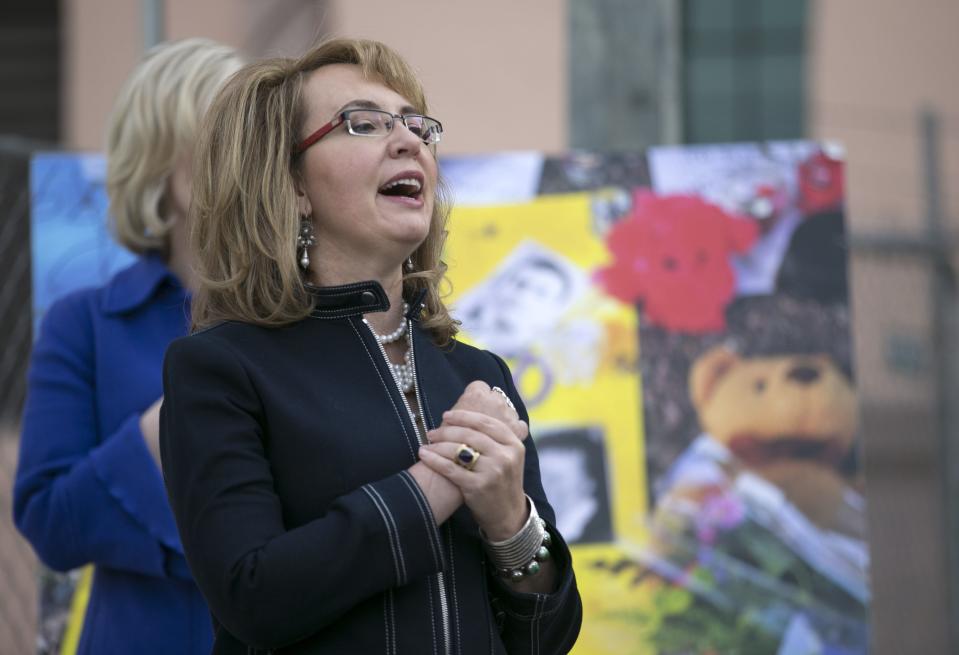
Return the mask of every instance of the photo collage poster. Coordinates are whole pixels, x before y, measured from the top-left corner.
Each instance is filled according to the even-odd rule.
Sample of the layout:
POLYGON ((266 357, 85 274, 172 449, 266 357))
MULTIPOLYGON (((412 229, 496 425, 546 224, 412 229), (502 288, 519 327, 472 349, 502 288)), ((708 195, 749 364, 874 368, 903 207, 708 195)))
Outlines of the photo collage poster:
POLYGON ((783 142, 655 148, 641 154, 572 152, 558 157, 526 152, 446 159, 441 169, 455 195, 447 252, 453 313, 462 323, 461 338, 505 356, 530 412, 533 436, 541 455, 544 486, 571 545, 586 613, 576 654, 728 652, 780 653, 867 653, 868 563, 857 407, 851 353, 841 149, 834 144, 783 142))
MULTIPOLYGON (((463 322, 461 339, 505 356, 529 410, 545 488, 557 513, 558 527, 571 545, 586 615, 575 654, 726 652, 791 653, 867 653, 868 550, 847 292, 842 152, 832 144, 789 142, 655 148, 645 153, 571 153, 555 156, 524 152, 443 158, 440 168, 455 197, 447 250, 453 315, 463 322)), ((102 156, 53 153, 36 157, 31 170, 34 315, 37 320, 55 298, 78 287, 101 284, 133 258, 109 238, 102 156)))
POLYGON ((108 218, 108 202, 105 188, 106 162, 102 155, 94 153, 50 153, 35 154, 30 165, 32 297, 35 336, 42 315, 56 299, 74 290, 106 283, 112 275, 133 262, 135 256, 116 242, 111 233, 108 218))

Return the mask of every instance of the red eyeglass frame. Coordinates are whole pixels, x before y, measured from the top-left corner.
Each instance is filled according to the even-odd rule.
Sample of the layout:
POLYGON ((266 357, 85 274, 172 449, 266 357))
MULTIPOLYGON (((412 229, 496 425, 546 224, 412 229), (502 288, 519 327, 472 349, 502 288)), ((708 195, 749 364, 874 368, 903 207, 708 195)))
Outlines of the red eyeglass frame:
POLYGON ((294 146, 294 156, 297 156, 310 147, 327 134, 340 125, 346 120, 347 112, 343 111, 332 120, 319 128, 307 137, 294 146))
MULTIPOLYGON (((304 151, 310 147, 334 129, 348 120, 349 114, 353 111, 363 111, 367 109, 348 109, 341 112, 329 122, 323 125, 300 142, 294 146, 293 157, 297 157, 304 151)), ((415 114, 393 114, 384 110, 374 109, 370 109, 367 111, 375 111, 390 114, 394 120, 399 119, 406 125, 406 117, 415 114)), ((439 127, 439 133, 442 133, 442 123, 434 118, 428 116, 416 114, 418 116, 434 121, 439 127)), ((431 147, 435 147, 435 141, 426 145, 431 147)))

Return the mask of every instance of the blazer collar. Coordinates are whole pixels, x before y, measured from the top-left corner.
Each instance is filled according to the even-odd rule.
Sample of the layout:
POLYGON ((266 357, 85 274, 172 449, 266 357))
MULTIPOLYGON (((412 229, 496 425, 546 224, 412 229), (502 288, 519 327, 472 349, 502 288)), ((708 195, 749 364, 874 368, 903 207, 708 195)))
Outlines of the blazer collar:
POLYGON ((334 286, 319 287, 307 284, 307 288, 314 300, 314 308, 311 315, 317 318, 340 318, 372 312, 386 311, 390 306, 389 300, 381 285, 375 281, 365 281, 334 286))
POLYGON ((158 253, 149 253, 142 256, 132 265, 116 274, 106 286, 103 298, 103 311, 109 314, 121 314, 135 310, 150 300, 165 282, 174 287, 183 289, 181 283, 167 267, 158 253))
MULTIPOLYGON (((342 285, 321 287, 307 285, 307 288, 314 300, 314 308, 311 315, 317 318, 341 318, 373 312, 387 311, 390 307, 390 302, 382 286, 376 281, 371 280, 342 285)), ((425 291, 418 292, 410 305, 409 319, 419 314, 425 291)))

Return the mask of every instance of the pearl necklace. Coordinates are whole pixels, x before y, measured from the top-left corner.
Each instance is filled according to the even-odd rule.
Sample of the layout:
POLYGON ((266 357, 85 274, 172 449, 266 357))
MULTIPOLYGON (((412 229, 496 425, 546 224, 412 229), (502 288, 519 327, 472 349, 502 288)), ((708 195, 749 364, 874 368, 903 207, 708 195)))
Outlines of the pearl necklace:
POLYGON ((411 348, 408 344, 403 363, 397 364, 390 362, 390 366, 393 372, 398 386, 404 393, 408 393, 414 388, 415 376, 415 370, 411 361, 411 348))
POLYGON ((415 380, 415 371, 411 359, 411 345, 407 329, 408 323, 406 316, 409 310, 408 304, 404 302, 403 307, 403 314, 400 324, 394 331, 384 335, 377 334, 365 317, 362 321, 368 326, 379 344, 384 345, 396 342, 405 335, 407 340, 407 349, 402 363, 396 364, 387 359, 398 387, 406 394, 413 389, 415 380))
MULTIPOLYGON (((400 324, 394 331, 384 335, 381 335, 377 333, 370 327, 377 341, 384 345, 396 342, 405 334, 408 321, 407 321, 406 315, 409 310, 408 303, 404 302, 402 315, 400 324)), ((369 322, 364 317, 363 322, 369 326, 369 322)))

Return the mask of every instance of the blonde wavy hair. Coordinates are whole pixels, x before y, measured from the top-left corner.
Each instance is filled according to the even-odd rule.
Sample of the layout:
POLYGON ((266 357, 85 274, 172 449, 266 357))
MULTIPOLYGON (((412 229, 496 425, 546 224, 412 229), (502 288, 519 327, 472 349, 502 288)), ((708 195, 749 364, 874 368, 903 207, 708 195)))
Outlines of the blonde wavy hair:
POLYGON ((107 188, 113 230, 119 242, 134 252, 166 251, 172 221, 165 215, 164 198, 170 176, 179 158, 185 154, 191 155, 200 118, 225 80, 242 67, 243 61, 234 49, 206 39, 193 38, 156 45, 148 52, 126 80, 115 101, 108 124, 107 147, 107 188))
MULTIPOLYGON (((229 319, 265 326, 281 326, 304 319, 313 310, 313 300, 297 262, 296 243, 300 223, 294 186, 300 160, 294 156, 294 146, 301 138, 306 118, 302 90, 305 78, 320 67, 335 64, 357 64, 368 78, 379 81, 408 100, 418 113, 429 113, 422 86, 407 63, 385 44, 369 40, 337 39, 323 42, 298 59, 274 58, 248 65, 224 87, 212 104, 202 128, 194 170, 191 237, 195 258, 195 288, 192 309, 194 331, 229 319)), ((450 205, 444 183, 439 182, 428 236, 412 255, 415 272, 403 276, 404 293, 408 298, 425 289, 422 323, 437 344, 447 345, 458 329, 443 302, 440 289, 447 267, 441 259, 450 205)))

